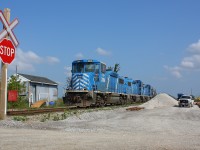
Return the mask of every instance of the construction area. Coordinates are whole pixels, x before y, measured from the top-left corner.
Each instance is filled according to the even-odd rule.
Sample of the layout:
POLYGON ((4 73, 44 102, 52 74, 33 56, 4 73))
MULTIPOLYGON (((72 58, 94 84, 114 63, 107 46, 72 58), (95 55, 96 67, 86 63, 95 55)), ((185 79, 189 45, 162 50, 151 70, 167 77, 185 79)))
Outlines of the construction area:
POLYGON ((52 150, 56 149, 61 150, 107 150, 105 149, 114 150, 131 150, 129 149, 146 150, 196 150, 200 149, 200 108, 196 105, 190 108, 184 108, 178 107, 178 103, 177 100, 164 93, 158 95, 149 101, 137 107, 130 106, 129 108, 121 107, 116 109, 88 112, 81 114, 76 114, 63 120, 55 121, 50 120, 43 122, 36 119, 36 116, 30 116, 31 118, 26 121, 17 121, 12 119, 12 116, 0 121, 0 150, 27 149, 32 150, 45 149, 52 150))

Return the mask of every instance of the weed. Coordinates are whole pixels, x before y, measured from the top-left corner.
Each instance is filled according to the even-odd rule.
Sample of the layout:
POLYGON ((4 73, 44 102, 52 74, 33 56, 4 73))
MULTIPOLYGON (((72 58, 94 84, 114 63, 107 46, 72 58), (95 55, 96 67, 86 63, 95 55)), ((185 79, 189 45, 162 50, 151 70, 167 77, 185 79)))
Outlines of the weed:
POLYGON ((53 117, 53 121, 59 121, 60 119, 59 114, 57 114, 53 117))
POLYGON ((49 120, 51 118, 51 114, 49 113, 48 112, 47 119, 49 120))
POLYGON ((14 115, 13 120, 18 121, 27 121, 28 120, 27 116, 15 116, 14 115))
POLYGON ((87 109, 86 112, 89 112, 87 113, 92 112, 95 110, 93 109, 87 109))
POLYGON ((46 120, 45 116, 44 118, 43 116, 40 120, 41 122, 45 122, 46 120))
POLYGON ((48 118, 48 116, 46 115, 42 115, 42 118, 40 120, 41 122, 45 122, 48 118))
POLYGON ((67 115, 65 111, 62 115, 61 113, 61 119, 63 120, 67 118, 67 115))

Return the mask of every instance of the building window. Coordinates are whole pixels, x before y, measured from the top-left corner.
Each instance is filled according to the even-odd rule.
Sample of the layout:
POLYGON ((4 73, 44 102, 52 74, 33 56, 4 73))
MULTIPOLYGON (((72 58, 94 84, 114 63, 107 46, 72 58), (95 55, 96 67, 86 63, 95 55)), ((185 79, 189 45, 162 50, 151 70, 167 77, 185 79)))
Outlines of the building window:
POLYGON ((53 96, 57 96, 58 94, 57 90, 55 89, 53 93, 53 96))

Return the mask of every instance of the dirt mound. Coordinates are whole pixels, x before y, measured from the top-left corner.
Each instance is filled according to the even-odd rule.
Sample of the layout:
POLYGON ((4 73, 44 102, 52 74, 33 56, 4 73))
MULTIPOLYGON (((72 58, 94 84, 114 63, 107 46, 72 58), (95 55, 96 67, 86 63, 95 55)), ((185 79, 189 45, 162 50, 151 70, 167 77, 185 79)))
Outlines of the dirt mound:
POLYGON ((149 101, 139 106, 144 107, 146 108, 144 109, 151 109, 163 107, 166 107, 178 105, 178 104, 177 100, 176 100, 167 94, 163 93, 157 95, 149 101))

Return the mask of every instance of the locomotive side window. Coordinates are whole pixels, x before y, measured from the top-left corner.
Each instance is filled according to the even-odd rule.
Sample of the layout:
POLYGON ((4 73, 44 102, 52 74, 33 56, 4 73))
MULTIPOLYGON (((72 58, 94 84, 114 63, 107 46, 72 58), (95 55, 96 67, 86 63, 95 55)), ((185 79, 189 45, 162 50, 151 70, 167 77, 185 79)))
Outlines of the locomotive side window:
POLYGON ((120 84, 124 84, 124 80, 119 78, 119 82, 120 84))
POLYGON ((101 63, 101 72, 104 73, 106 72, 106 65, 101 63))

